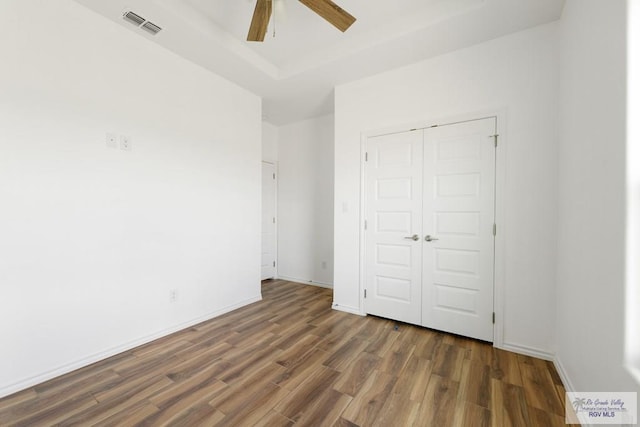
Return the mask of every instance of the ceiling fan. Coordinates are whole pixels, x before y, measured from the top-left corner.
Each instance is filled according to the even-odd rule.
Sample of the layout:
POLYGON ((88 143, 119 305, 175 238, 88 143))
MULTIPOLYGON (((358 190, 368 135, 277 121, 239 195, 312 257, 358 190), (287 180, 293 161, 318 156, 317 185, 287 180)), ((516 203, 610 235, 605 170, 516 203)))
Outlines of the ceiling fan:
MULTIPOLYGON (((298 0, 303 4, 344 33, 357 19, 351 15, 330 0, 298 0)), ((256 41, 260 42, 264 41, 272 11, 272 4, 273 0, 256 0, 256 5, 246 41, 256 41)))

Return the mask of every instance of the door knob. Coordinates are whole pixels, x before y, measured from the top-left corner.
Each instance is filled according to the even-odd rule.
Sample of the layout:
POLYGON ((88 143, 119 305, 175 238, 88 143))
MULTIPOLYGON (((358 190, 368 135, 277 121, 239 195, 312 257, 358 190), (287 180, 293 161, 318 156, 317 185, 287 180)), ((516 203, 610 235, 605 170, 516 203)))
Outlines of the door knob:
POLYGON ((419 240, 419 236, 416 234, 415 234, 412 236, 404 237, 404 239, 408 239, 410 240, 417 241, 419 240))
POLYGON ((438 238, 434 238, 430 236, 432 235, 426 235, 425 237, 425 241, 429 242, 439 240, 438 238))

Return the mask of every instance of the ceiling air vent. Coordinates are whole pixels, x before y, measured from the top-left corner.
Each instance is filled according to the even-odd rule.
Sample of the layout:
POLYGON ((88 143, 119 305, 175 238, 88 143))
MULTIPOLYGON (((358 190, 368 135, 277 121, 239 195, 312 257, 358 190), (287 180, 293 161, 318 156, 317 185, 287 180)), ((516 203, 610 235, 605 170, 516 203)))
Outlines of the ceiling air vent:
POLYGON ((163 29, 155 24, 149 21, 137 14, 131 11, 126 11, 123 15, 123 19, 137 27, 141 28, 151 34, 155 35, 163 29))
POLYGON ((140 16, 134 13, 135 12, 127 11, 123 16, 124 19, 129 22, 137 26, 139 26, 143 24, 146 20, 140 16))
POLYGON ((156 35, 160 30, 161 32, 162 28, 148 21, 141 26, 142 29, 147 31, 148 32, 153 35, 156 35))

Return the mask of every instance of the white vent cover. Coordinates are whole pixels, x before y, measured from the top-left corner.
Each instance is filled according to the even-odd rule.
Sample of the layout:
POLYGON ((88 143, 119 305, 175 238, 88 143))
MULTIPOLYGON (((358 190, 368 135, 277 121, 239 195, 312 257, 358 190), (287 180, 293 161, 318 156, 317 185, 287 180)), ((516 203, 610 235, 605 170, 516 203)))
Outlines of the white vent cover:
POLYGON ((143 24, 146 20, 140 16, 130 11, 126 11, 128 12, 124 13, 123 18, 127 21, 137 26, 139 26, 143 24))
POLYGON ((148 32, 153 35, 157 34, 157 33, 163 29, 160 27, 148 21, 147 21, 140 27, 144 30, 148 32))
POLYGON ((127 11, 123 13, 123 19, 128 22, 144 30, 153 35, 155 35, 163 29, 155 24, 149 21, 137 14, 131 11, 127 11))

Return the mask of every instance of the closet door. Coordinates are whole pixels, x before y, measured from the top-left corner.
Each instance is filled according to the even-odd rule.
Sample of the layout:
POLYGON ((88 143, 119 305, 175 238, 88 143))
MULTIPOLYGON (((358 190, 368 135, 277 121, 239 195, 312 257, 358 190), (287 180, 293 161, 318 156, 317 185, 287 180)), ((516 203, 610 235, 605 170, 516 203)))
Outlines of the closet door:
POLYGON ((496 124, 494 118, 485 119, 424 129, 424 170, 423 235, 421 241, 423 246, 422 307, 422 326, 493 342, 494 234, 495 152, 494 139, 496 124))
POLYGON ((422 173, 423 151, 422 130, 369 138, 366 145, 365 178, 365 219, 366 223, 364 255, 365 269, 365 309, 367 313, 420 325, 421 319, 422 221, 422 192, 423 178, 422 173))

